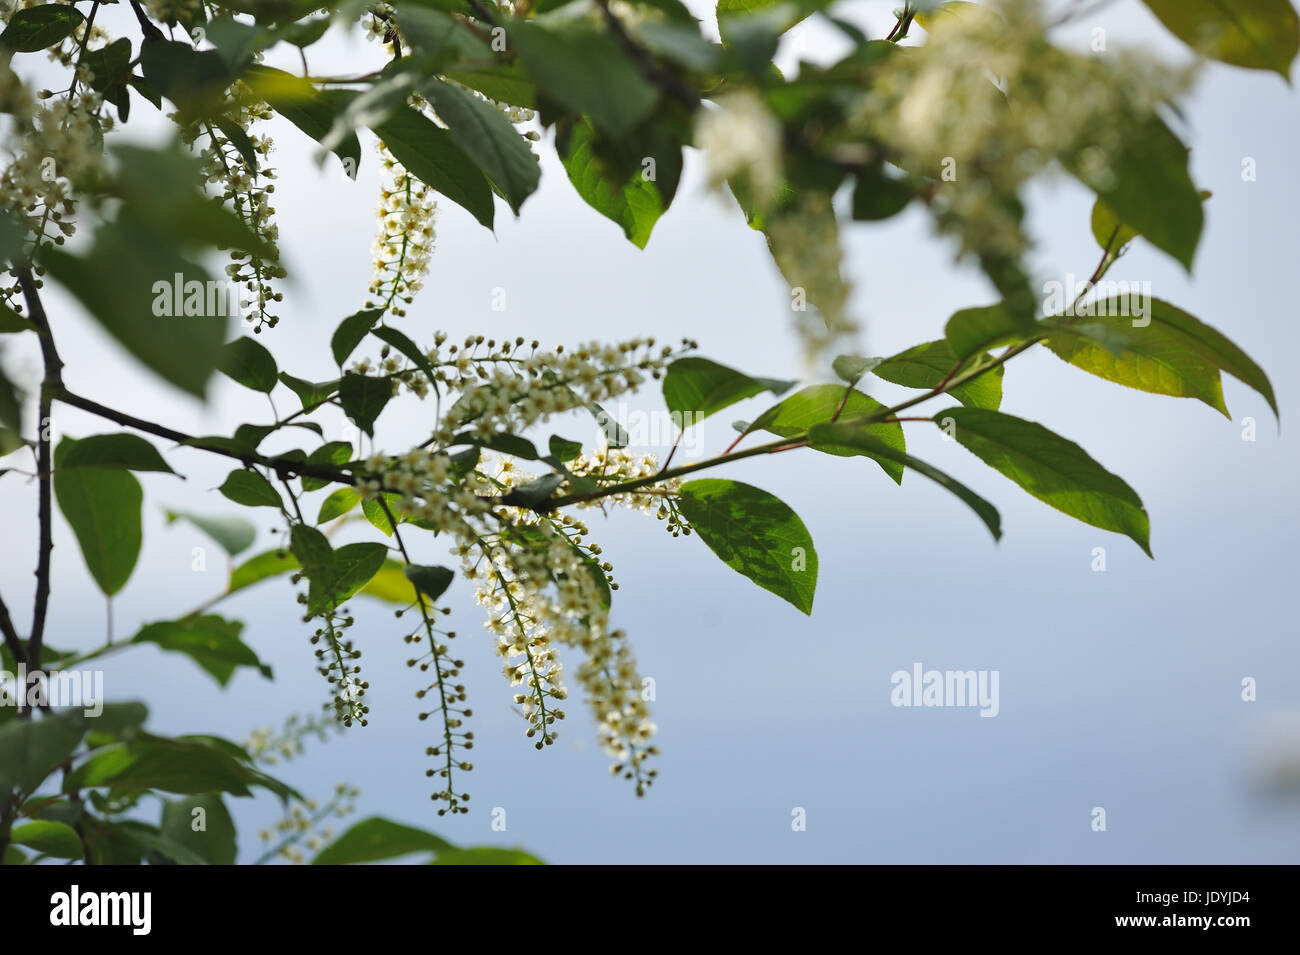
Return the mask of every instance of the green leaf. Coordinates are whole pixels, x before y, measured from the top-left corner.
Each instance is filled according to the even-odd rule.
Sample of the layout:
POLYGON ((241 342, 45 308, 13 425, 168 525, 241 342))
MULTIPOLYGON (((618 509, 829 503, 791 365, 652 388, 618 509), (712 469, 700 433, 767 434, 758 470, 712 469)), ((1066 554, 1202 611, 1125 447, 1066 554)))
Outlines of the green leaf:
POLYGON ((8 334, 29 331, 36 331, 36 326, 6 305, 2 305, 0 309, 0 334, 8 334))
POLYGON ((160 315, 159 308, 173 299, 171 276, 182 275, 188 281, 208 282, 207 273, 175 252, 175 237, 144 228, 130 220, 120 218, 97 228, 92 248, 77 257, 54 247, 43 249, 41 255, 52 276, 68 289, 106 331, 147 367, 186 392, 202 398, 226 335, 227 318, 223 315, 172 315, 170 306, 160 315))
MULTIPOLYGON (((797 392, 763 413, 750 425, 748 431, 763 430, 784 437, 793 437, 819 424, 831 421, 839 410, 839 419, 850 420, 876 414, 884 410, 884 405, 862 392, 839 384, 828 384, 808 387, 797 392)), ((901 424, 894 422, 865 425, 865 432, 899 452, 905 451, 905 439, 901 424)), ((855 456, 863 453, 856 446, 813 442, 810 446, 819 451, 838 456, 855 456)), ((894 458, 876 458, 877 462, 896 483, 901 483, 904 469, 894 458)))
POLYGON ((221 494, 235 503, 250 507, 265 506, 283 508, 283 502, 281 496, 264 476, 254 471, 243 469, 234 469, 228 476, 226 480, 218 489, 221 494))
POLYGON ((366 309, 349 316, 342 321, 331 338, 331 350, 337 364, 341 367, 365 336, 382 316, 382 309, 366 309))
POLYGON ((427 852, 438 853, 455 848, 442 838, 432 833, 393 822, 380 817, 371 817, 355 824, 331 844, 320 851, 312 861, 312 865, 343 865, 373 862, 401 857, 414 853, 427 852))
POLYGON ((1150 556, 1148 517, 1140 498, 1122 479, 1103 468, 1079 446, 1035 423, 998 412, 971 408, 953 408, 936 414, 935 421, 942 428, 954 426, 956 440, 998 471, 1047 504, 1086 523, 1129 536, 1150 556))
POLYGON ((588 116, 597 129, 614 137, 624 136, 649 115, 659 101, 659 91, 646 80, 612 35, 601 27, 574 18, 564 22, 541 23, 537 21, 509 20, 507 27, 510 45, 544 96, 579 114, 588 116))
POLYGON ((166 517, 169 524, 179 520, 187 521, 197 527, 214 540, 232 557, 247 549, 255 541, 256 529, 252 524, 240 518, 224 517, 212 517, 185 512, 166 511, 166 517))
POLYGON ((697 422, 735 403, 765 391, 780 395, 792 386, 794 382, 752 377, 704 358, 686 357, 674 361, 668 368, 663 380, 663 395, 669 411, 681 415, 684 421, 697 422), (691 419, 686 418, 687 413, 693 415, 691 419))
POLYGON ((202 615, 173 621, 165 621, 147 624, 133 638, 132 643, 154 643, 164 650, 185 654, 216 680, 223 688, 227 686, 236 669, 242 666, 257 669, 266 679, 271 679, 273 675, 270 667, 261 662, 256 653, 239 638, 244 624, 214 615, 202 615))
MULTIPOLYGON (((378 498, 367 498, 361 501, 363 514, 369 523, 385 535, 391 537, 394 532, 393 524, 383 506, 378 498)), ((383 492, 384 501, 400 524, 402 517, 398 510, 397 504, 401 499, 400 495, 383 492)))
POLYGON ((332 492, 321 504, 316 523, 322 524, 335 519, 353 509, 360 502, 360 494, 352 487, 341 487, 332 492))
POLYGON ((247 337, 242 337, 223 346, 218 356, 217 369, 235 381, 251 390, 270 393, 277 383, 278 368, 272 355, 264 346, 247 337))
POLYGON ((986 500, 938 469, 881 441, 862 426, 840 422, 815 425, 810 432, 810 438, 818 442, 858 448, 861 453, 871 456, 895 461, 934 481, 951 492, 971 507, 986 525, 996 541, 1001 536, 1000 517, 996 509, 986 500))
POLYGON ((880 363, 880 359, 845 355, 839 355, 832 361, 832 368, 837 376, 850 385, 854 385, 868 372, 880 363))
POLYGON ((665 205, 657 185, 638 172, 624 183, 610 176, 593 150, 595 133, 589 122, 583 121, 574 125, 567 151, 560 155, 569 179, 583 200, 595 210, 621 227, 627 239, 639 248, 644 249, 655 225, 664 212, 665 205))
POLYGON ((386 326, 381 326, 371 329, 371 333, 396 349, 407 358, 426 375, 430 382, 437 382, 436 373, 428 358, 411 339, 398 329, 386 326))
POLYGON ((407 565, 404 569, 405 576, 418 591, 432 602, 436 602, 439 597, 447 590, 455 576, 454 572, 446 567, 438 566, 407 565))
POLYGON ((485 227, 492 229, 494 216, 492 192, 487 180, 475 164, 456 144, 451 135, 419 112, 404 106, 392 112, 383 122, 371 127, 388 150, 411 174, 468 211, 485 227))
POLYGON ((125 795, 154 790, 185 795, 222 792, 228 792, 238 796, 251 796, 250 786, 259 786, 282 795, 292 791, 277 781, 255 770, 216 741, 197 737, 171 739, 144 734, 132 742, 103 748, 78 765, 64 780, 64 792, 92 788, 109 788, 114 794, 125 795))
POLYGON ((996 346, 1021 341, 1025 336, 1024 330, 1002 304, 964 309, 954 313, 945 326, 945 338, 953 354, 964 362, 996 346))
POLYGON ((136 435, 122 432, 113 434, 94 435, 77 440, 65 453, 60 468, 99 468, 115 470, 152 471, 174 473, 151 443, 136 435))
POLYGON ((233 593, 266 579, 299 569, 299 561, 287 550, 275 549, 256 555, 234 569, 232 574, 228 592, 233 593))
POLYGON ((785 599, 806 614, 811 614, 818 570, 817 555, 810 535, 800 519, 786 504, 767 492, 749 485, 723 479, 704 479, 685 483, 680 490, 679 507, 695 532, 722 561, 763 588, 785 599))
POLYGON ((279 376, 280 381, 292 390, 299 398, 304 412, 309 412, 322 405, 334 394, 341 382, 337 379, 332 381, 316 383, 297 378, 281 372, 279 376))
MULTIPOLYGON (((956 368, 958 361, 947 340, 938 340, 913 347, 883 361, 872 369, 873 373, 884 380, 906 387, 930 390, 938 386, 956 368)), ((1000 405, 1002 394, 1002 381, 1005 371, 1004 366, 999 365, 968 382, 948 389, 948 393, 965 405, 996 410, 1000 405)), ((973 367, 976 361, 988 361, 992 357, 982 353, 978 358, 964 364, 960 372, 965 373, 973 367)))
POLYGON ((25 864, 27 859, 26 854, 11 843, 6 846, 2 857, 0 857, 0 865, 7 866, 21 865, 25 864))
POLYGON ((534 856, 521 850, 495 847, 479 847, 475 848, 453 849, 440 852, 429 864, 433 865, 542 865, 541 860, 534 856))
MULTIPOLYGON (((307 464, 319 466, 337 466, 345 464, 351 460, 353 452, 352 446, 349 442, 341 441, 329 442, 313 451, 306 459, 307 464)), ((328 481, 304 475, 301 479, 304 491, 311 491, 320 489, 328 485, 328 481)))
POLYGON ((1130 127, 1123 140, 1122 153, 1103 170, 1096 170, 1080 161, 1066 162, 1067 168, 1086 185, 1093 189, 1117 219, 1172 256, 1190 271, 1203 226, 1202 197, 1188 174, 1188 149, 1158 117, 1152 116, 1130 127))
POLYGON ((164 801, 160 826, 161 833, 171 842, 183 846, 210 865, 233 865, 236 858, 236 832, 234 824, 221 796, 214 793, 189 796, 181 799, 164 801))
POLYGON ((151 864, 158 864, 157 858, 179 865, 195 866, 208 864, 204 858, 183 844, 176 842, 163 834, 155 826, 132 820, 123 820, 112 824, 117 832, 134 841, 144 850, 145 861, 151 864))
MULTIPOLYGON (((243 78, 256 96, 264 101, 274 110, 318 143, 329 134, 339 116, 356 94, 349 91, 339 90, 318 91, 310 82, 292 74, 260 65, 254 65, 248 69, 243 78)), ((347 132, 333 149, 350 177, 355 179, 360 161, 360 144, 355 132, 347 132)))
POLYGON ((81 840, 75 829, 65 823, 46 820, 38 820, 14 827, 10 835, 13 843, 27 847, 50 857, 68 859, 83 859, 83 850, 81 840))
POLYGON ((564 462, 572 460, 580 455, 582 450, 581 442, 570 441, 557 435, 552 435, 549 440, 549 450, 551 457, 557 461, 564 462))
POLYGON ((455 143, 474 160, 490 182, 494 184, 517 215, 524 200, 536 190, 540 177, 540 166, 526 141, 499 109, 480 98, 434 78, 421 88, 455 143))
POLYGON ((0 45, 17 52, 36 52, 52 47, 69 36, 85 21, 85 17, 72 6, 59 3, 20 9, 10 15, 7 24, 0 36, 0 45))
POLYGON ((78 442, 64 437, 55 452, 53 486, 60 510, 76 535, 89 572, 107 597, 116 594, 127 582, 138 559, 142 541, 141 511, 143 494, 139 481, 128 471, 81 467, 64 469, 63 465, 67 455, 78 442))
POLYGON ((889 218, 903 211, 915 195, 915 191, 907 181, 891 178, 878 168, 862 171, 857 177, 852 200, 852 219, 860 221, 877 221, 889 218))
POLYGON ((1290 0, 1142 0, 1146 5, 1171 32, 1201 54, 1219 61, 1247 68, 1274 70, 1289 81, 1291 65, 1300 49, 1300 18, 1290 0))
POLYGON ((0 793, 8 794, 13 788, 23 792, 31 792, 71 755, 81 741, 85 731, 84 717, 79 710, 63 714, 48 715, 39 719, 12 719, 0 725, 0 793))
POLYGON ((1197 398, 1230 418, 1223 400, 1219 371, 1226 371, 1260 393, 1277 416, 1276 398, 1267 375, 1237 346, 1213 328, 1159 298, 1149 300, 1145 316, 1133 317, 1128 302, 1123 297, 1090 303, 1083 320, 1061 325, 1045 344, 1062 359, 1100 377, 1146 392, 1197 398))
POLYGON ((362 375, 349 372, 344 375, 339 386, 339 399, 346 414, 365 433, 373 436, 374 423, 392 397, 393 382, 386 378, 362 375))
POLYGON ((381 569, 387 556, 387 547, 381 543, 364 542, 345 545, 332 552, 329 562, 323 566, 313 567, 304 562, 310 581, 307 609, 308 613, 316 614, 337 607, 354 595, 381 569))
POLYGON ((1135 238, 1139 235, 1137 231, 1121 222, 1114 212, 1101 199, 1097 199, 1094 204, 1090 221, 1091 230, 1098 245, 1103 251, 1115 256, 1135 238))

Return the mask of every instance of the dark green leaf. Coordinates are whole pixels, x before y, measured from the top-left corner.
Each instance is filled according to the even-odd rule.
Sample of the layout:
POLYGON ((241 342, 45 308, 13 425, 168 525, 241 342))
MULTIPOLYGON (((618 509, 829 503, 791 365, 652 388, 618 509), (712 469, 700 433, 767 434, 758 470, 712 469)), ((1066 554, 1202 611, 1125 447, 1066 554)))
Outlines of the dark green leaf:
POLYGON ((791 387, 794 382, 752 377, 704 358, 686 357, 672 362, 664 376, 663 392, 668 411, 682 416, 683 423, 695 423, 737 402, 766 391, 779 395, 791 387))
POLYGON ((575 18, 564 22, 544 25, 536 21, 510 20, 507 27, 511 47, 544 96, 577 113, 589 116, 597 129, 617 138, 629 132, 651 113, 659 99, 659 91, 648 82, 610 33, 602 28, 575 18))
POLYGON ((372 128, 389 151, 411 174, 468 211, 485 227, 492 228, 494 215, 492 192, 487 180, 471 159, 457 146, 449 133, 415 110, 402 106, 372 128))
POLYGON ((221 494, 231 501, 248 507, 267 506, 280 508, 284 505, 281 496, 264 476, 254 471, 243 469, 236 469, 231 472, 219 490, 221 494))
POLYGON ((93 435, 78 440, 66 451, 60 468, 100 468, 116 470, 151 471, 175 473, 166 463, 153 445, 137 435, 122 432, 114 434, 93 435))
POLYGON ((331 341, 331 350, 337 364, 341 367, 365 336, 382 316, 382 309, 366 309, 358 312, 344 319, 333 334, 331 341))
MULTIPOLYGON (((309 82, 292 74, 256 64, 245 74, 244 79, 256 96, 262 99, 274 110, 313 139, 319 142, 329 134, 339 116, 356 94, 350 91, 336 90, 319 91, 309 82)), ((347 132, 333 149, 351 178, 355 178, 360 162, 360 144, 355 132, 347 132)))
POLYGON ((368 435, 373 435, 374 422, 392 397, 392 382, 386 378, 361 375, 349 372, 344 374, 339 386, 339 398, 345 412, 352 421, 368 435))
POLYGON ((397 329, 386 326, 380 326, 371 330, 372 334, 393 347, 416 365, 426 376, 430 382, 436 382, 436 374, 427 357, 409 337, 397 329))
POLYGON ((88 569, 103 593, 109 597, 118 592, 129 579, 138 558, 142 541, 141 511, 143 492, 137 479, 127 471, 92 468, 63 468, 66 456, 78 442, 65 437, 55 451, 53 485, 59 508, 75 533, 88 569))
POLYGON ((241 385, 256 391, 271 393, 277 382, 278 368, 272 355, 264 346, 247 337, 242 337, 222 347, 218 357, 217 367, 223 373, 241 385))
POLYGON ((536 190, 540 176, 540 167, 536 158, 521 135, 499 109, 480 98, 434 78, 421 88, 457 145, 474 160, 491 183, 495 184, 517 215, 524 200, 536 190))
POLYGON ((291 376, 281 371, 279 377, 280 381, 290 388, 300 399, 304 412, 310 412, 326 402, 337 389, 340 383, 337 379, 332 381, 316 383, 291 376))
POLYGON ((71 5, 59 3, 21 9, 12 13, 0 38, 0 45, 17 52, 36 52, 53 46, 72 34, 75 29, 85 21, 85 17, 71 5))
POLYGON ((155 643, 162 649, 187 655, 209 674, 223 687, 227 686, 236 669, 242 666, 257 669, 267 679, 272 679, 272 672, 240 638, 243 626, 240 622, 226 620, 214 614, 148 624, 132 639, 136 643, 155 643))
POLYGON ((404 569, 404 573, 413 586, 433 603, 447 590, 455 576, 454 572, 446 567, 435 566, 407 565, 404 569))
POLYGON ((365 542, 344 545, 333 552, 323 566, 313 566, 304 560, 304 567, 310 578, 307 609, 309 613, 315 614, 337 607, 358 592, 381 568, 386 558, 387 550, 384 544, 365 542))

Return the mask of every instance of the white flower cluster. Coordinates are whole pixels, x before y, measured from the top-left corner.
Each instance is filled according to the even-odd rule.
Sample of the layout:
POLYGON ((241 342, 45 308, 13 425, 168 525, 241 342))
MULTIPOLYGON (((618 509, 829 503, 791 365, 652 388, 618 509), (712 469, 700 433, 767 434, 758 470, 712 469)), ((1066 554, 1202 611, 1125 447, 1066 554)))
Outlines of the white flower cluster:
MULTIPOLYGON (((76 205, 73 184, 94 176, 103 166, 100 137, 114 125, 111 115, 101 115, 102 97, 85 87, 93 77, 84 65, 77 71, 71 92, 47 106, 36 102, 24 83, 10 71, 0 72, 0 109, 12 116, 2 145, 9 158, 0 174, 0 207, 26 223, 34 244, 50 242, 61 245, 74 234, 76 205)), ((16 283, 0 291, 0 300, 20 313, 23 306, 16 283)), ((54 94, 41 90, 41 97, 48 99, 54 94)))
POLYGON ((739 183, 759 206, 767 207, 775 197, 782 180, 782 129, 779 120, 768 108, 758 93, 750 90, 742 90, 717 97, 717 108, 701 110, 697 122, 696 145, 704 151, 710 184, 719 189, 727 179, 740 179, 739 183))
MULTIPOLYGON (((605 401, 636 388, 649 377, 659 378, 676 353, 669 345, 656 350, 653 338, 635 339, 615 345, 587 344, 567 352, 559 345, 554 352, 535 352, 521 361, 489 372, 485 379, 468 385, 444 418, 435 438, 448 445, 459 430, 468 426, 481 438, 503 431, 517 434, 553 415, 605 401)), ((688 341, 683 343, 686 348, 694 346, 688 341)))
POLYGON ((405 170, 380 142, 377 146, 387 178, 381 188, 378 208, 379 232, 372 247, 374 274, 368 290, 373 299, 367 300, 366 307, 390 310, 397 316, 405 316, 404 305, 410 304, 423 283, 434 247, 437 205, 432 190, 405 170))
POLYGON ((842 253, 837 220, 828 194, 803 190, 793 203, 770 215, 766 230, 773 258, 792 289, 792 305, 801 320, 797 322, 797 329, 804 340, 807 357, 812 360, 857 330, 857 326, 847 311, 851 287, 841 272, 842 253), (822 320, 807 320, 809 305, 822 320))
MULTIPOLYGON (((655 455, 640 455, 620 448, 603 448, 590 453, 585 452, 565 464, 574 476, 591 478, 599 483, 624 483, 652 477, 661 470, 655 455)), ((618 505, 663 519, 667 517, 664 503, 674 500, 680 487, 680 480, 668 479, 652 486, 609 494, 596 500, 579 503, 578 508, 601 508, 612 505, 618 505)))
POLYGON ((476 548, 465 547, 463 569, 467 577, 481 580, 476 595, 489 612, 486 628, 497 636, 497 651, 506 661, 502 670, 512 685, 526 688, 515 697, 530 725, 526 734, 539 750, 557 739, 554 723, 566 717, 558 705, 568 697, 555 647, 560 644, 580 651, 584 657, 576 673, 598 725, 598 736, 605 751, 614 758, 613 771, 633 781, 638 794, 643 794, 658 772, 643 765, 658 750, 649 743, 656 730, 642 695, 642 682, 624 632, 610 628, 607 591, 600 585, 610 565, 595 562, 601 548, 585 543, 586 525, 566 515, 560 520, 528 514, 508 532, 479 540, 476 548), (511 536, 527 540, 527 545, 509 546, 511 536))
POLYGON ((1017 204, 1006 201, 1022 184, 1060 160, 1082 169, 1094 180, 1104 183, 1114 159, 1133 136, 1133 125, 1187 88, 1192 70, 1175 71, 1153 61, 1148 52, 1137 55, 1121 51, 1102 57, 1077 55, 1055 47, 1049 39, 1039 0, 1004 0, 994 8, 965 5, 932 22, 928 43, 887 59, 855 109, 849 124, 899 150, 912 171, 943 182, 933 204, 943 229, 959 236, 962 251, 1017 258, 1028 249, 1017 204))
MULTIPOLYGON (((271 118, 272 113, 268 106, 251 100, 247 87, 236 83, 236 106, 226 115, 230 121, 244 131, 258 160, 255 166, 216 126, 205 123, 191 129, 186 135, 192 140, 205 133, 207 139, 201 155, 205 180, 223 201, 228 203, 245 226, 273 250, 277 248, 278 226, 271 220, 276 210, 271 204, 276 174, 265 162, 273 147, 270 137, 247 134, 253 122, 271 118)), ((283 293, 274 290, 271 282, 288 274, 274 261, 246 250, 232 250, 226 272, 231 281, 242 284, 248 297, 241 300, 246 320, 252 323, 254 332, 277 325, 279 318, 268 309, 283 299, 283 293)))

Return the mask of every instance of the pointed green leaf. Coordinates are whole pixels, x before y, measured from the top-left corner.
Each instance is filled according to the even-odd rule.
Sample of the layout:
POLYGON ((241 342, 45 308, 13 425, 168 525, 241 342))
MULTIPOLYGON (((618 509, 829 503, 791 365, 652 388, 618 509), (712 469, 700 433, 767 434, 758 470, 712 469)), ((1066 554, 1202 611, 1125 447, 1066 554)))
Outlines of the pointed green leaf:
MULTIPOLYGON (((944 382, 957 366, 958 362, 949 343, 944 339, 919 345, 884 360, 872 369, 873 373, 884 380, 906 387, 930 390, 944 382)), ((946 390, 964 405, 995 410, 1000 406, 1004 366, 999 365, 968 382, 946 390)), ((967 361, 960 370, 962 374, 969 371, 976 361, 988 361, 992 357, 982 352, 977 358, 967 361)))
POLYGON ((175 473, 152 444, 137 435, 123 432, 114 434, 93 435, 78 440, 65 453, 60 468, 100 468, 116 470, 151 471, 175 473))
POLYGON ((663 395, 669 411, 682 417, 686 423, 697 422, 737 402, 766 391, 779 395, 791 387, 794 382, 752 377, 704 358, 686 357, 674 361, 668 368, 663 381, 663 395))
POLYGON ((116 594, 127 582, 138 559, 142 541, 141 511, 143 494, 139 481, 128 471, 81 467, 63 469, 66 457, 77 444, 73 439, 63 438, 55 452, 53 486, 60 510, 76 535, 88 569, 103 593, 108 596, 116 594))
POLYGON ((811 614, 818 571, 817 555, 811 537, 802 521, 784 502, 767 492, 747 484, 721 479, 703 479, 685 483, 680 490, 679 507, 695 532, 722 561, 763 588, 788 601, 805 614, 811 614))
MULTIPOLYGON (((841 385, 829 384, 808 387, 788 397, 759 416, 748 430, 764 430, 783 437, 792 437, 817 425, 828 422, 838 413, 839 420, 850 420, 878 414, 886 407, 861 391, 841 385)), ((894 422, 877 422, 865 426, 865 431, 886 445, 900 452, 905 451, 905 438, 901 424, 894 422)), ((861 454, 861 450, 854 446, 811 442, 812 449, 839 456, 853 456, 861 454)), ((897 460, 890 458, 873 458, 896 483, 901 483, 904 468, 897 460)))
POLYGON ((1274 70, 1289 80, 1291 66, 1300 48, 1300 18, 1290 0, 1142 0, 1169 30, 1202 55, 1227 63, 1248 68, 1274 70))
POLYGON ((938 413, 934 419, 941 428, 952 428, 956 440, 998 471, 1047 504, 1086 523, 1129 536, 1150 556, 1148 517, 1140 498, 1122 479, 1102 467, 1079 446, 1035 423, 998 412, 971 408, 953 408, 938 413))
POLYGON ((278 368, 272 355, 264 346, 245 336, 225 345, 219 354, 217 366, 220 371, 238 383, 252 390, 268 393, 272 391, 277 382, 278 368))
POLYGON ((266 506, 279 508, 283 507, 283 499, 266 478, 257 472, 244 469, 236 469, 231 472, 224 483, 218 489, 223 496, 236 503, 249 507, 266 506))

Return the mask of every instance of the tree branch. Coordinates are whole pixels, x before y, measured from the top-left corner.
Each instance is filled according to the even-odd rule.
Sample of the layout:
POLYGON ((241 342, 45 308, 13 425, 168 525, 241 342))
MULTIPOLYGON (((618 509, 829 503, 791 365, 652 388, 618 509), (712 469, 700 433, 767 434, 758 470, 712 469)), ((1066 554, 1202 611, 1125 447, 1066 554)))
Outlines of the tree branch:
POLYGON ((36 282, 29 266, 17 269, 17 277, 28 307, 30 320, 37 327, 44 366, 44 377, 41 385, 39 402, 37 463, 39 532, 37 578, 32 627, 27 649, 27 657, 33 668, 39 668, 50 592, 50 566, 52 550, 52 472, 49 423, 54 395, 62 390, 62 362, 58 354, 40 298, 36 282))

